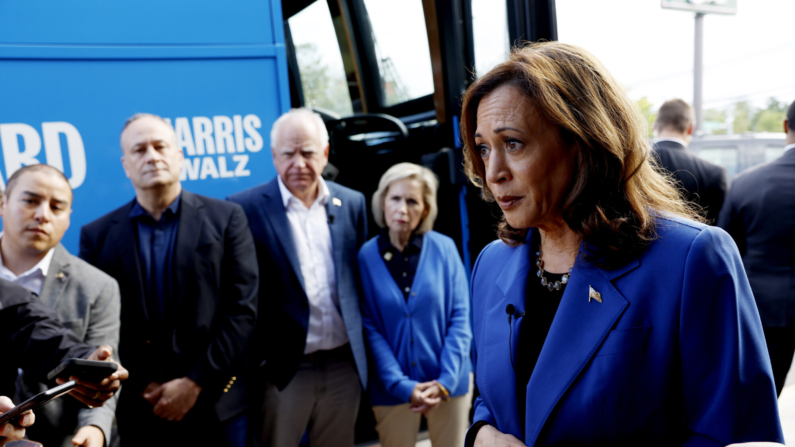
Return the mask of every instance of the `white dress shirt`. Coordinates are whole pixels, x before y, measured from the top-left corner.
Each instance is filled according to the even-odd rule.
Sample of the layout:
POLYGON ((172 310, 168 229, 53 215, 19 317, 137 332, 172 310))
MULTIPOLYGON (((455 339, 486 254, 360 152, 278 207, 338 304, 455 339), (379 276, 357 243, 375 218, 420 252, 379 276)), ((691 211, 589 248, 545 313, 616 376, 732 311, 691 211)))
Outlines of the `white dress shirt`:
MULTIPOLYGON (((54 247, 47 252, 47 253, 37 264, 27 271, 17 276, 4 265, 2 258, 2 254, 0 254, 0 278, 2 278, 22 286, 40 295, 43 284, 49 269, 50 264, 54 253, 54 247)), ((0 241, 2 238, 2 233, 0 233, 0 241)))
POLYGON ((276 176, 290 226, 299 261, 309 305, 309 322, 304 355, 321 350, 330 350, 341 346, 349 342, 345 325, 340 313, 331 238, 326 207, 330 194, 329 189, 321 177, 318 196, 309 209, 286 188, 280 177, 276 176))

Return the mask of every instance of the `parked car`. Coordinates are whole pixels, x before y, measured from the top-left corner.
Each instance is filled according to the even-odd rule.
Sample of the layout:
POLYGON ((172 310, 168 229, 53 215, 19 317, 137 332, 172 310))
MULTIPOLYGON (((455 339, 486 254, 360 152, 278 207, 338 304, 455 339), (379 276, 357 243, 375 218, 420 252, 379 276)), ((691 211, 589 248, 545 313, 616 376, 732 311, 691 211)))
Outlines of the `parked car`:
POLYGON ((779 157, 784 153, 785 141, 785 133, 777 133, 765 132, 763 133, 748 133, 732 135, 707 135, 695 138, 691 141, 689 149, 705 160, 721 165, 726 169, 729 182, 738 173, 753 166, 771 161, 779 157))

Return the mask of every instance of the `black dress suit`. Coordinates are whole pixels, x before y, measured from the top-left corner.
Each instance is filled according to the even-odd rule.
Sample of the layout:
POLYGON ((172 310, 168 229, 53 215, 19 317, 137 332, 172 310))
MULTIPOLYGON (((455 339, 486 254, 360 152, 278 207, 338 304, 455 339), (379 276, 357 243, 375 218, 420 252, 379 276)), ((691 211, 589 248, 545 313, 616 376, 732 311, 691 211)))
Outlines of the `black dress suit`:
POLYGON ((790 148, 777 160, 745 170, 734 179, 719 219, 718 225, 729 233, 737 243, 763 325, 773 368, 777 389, 780 394, 795 351, 795 148, 790 148))
MULTIPOLYGON (((13 396, 15 391, 16 368, 22 368, 26 373, 46 382, 46 374, 56 367, 66 358, 86 358, 96 349, 85 344, 71 331, 62 326, 53 310, 39 301, 34 293, 12 282, 0 278, 0 338, 5 344, 5 350, 0 363, 11 367, 12 374, 0 378, 0 395, 13 396)), ((2 368, 6 372, 9 368, 2 368)))
POLYGON ((680 143, 670 140, 661 140, 655 143, 654 151, 661 167, 670 172, 686 191, 685 198, 689 201, 697 203, 706 210, 706 216, 710 224, 715 224, 721 209, 728 187, 725 169, 717 165, 704 160, 689 151, 680 143))
POLYGON ((240 207, 231 203, 193 194, 183 190, 180 204, 178 229, 174 248, 168 318, 161 322, 156 316, 160 312, 147 309, 146 288, 139 258, 136 223, 130 216, 133 201, 82 227, 80 242, 80 257, 114 277, 119 283, 122 305, 120 355, 131 374, 120 399, 117 413, 122 440, 146 431, 150 446, 159 439, 168 439, 178 432, 184 436, 208 433, 205 424, 227 420, 242 413, 247 405, 243 373, 246 367, 244 353, 256 320, 258 277, 256 254, 245 214, 240 207), (180 423, 167 423, 153 415, 152 406, 140 396, 149 382, 163 383, 179 377, 189 377, 203 388, 196 404, 180 423), (152 425, 161 431, 154 435, 152 425))

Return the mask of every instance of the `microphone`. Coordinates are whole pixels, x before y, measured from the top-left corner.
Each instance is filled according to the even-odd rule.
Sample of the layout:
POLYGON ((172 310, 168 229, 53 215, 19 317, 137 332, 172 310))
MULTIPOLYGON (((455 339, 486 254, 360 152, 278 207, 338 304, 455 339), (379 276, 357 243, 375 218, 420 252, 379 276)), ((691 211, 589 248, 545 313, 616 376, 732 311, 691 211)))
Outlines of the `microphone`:
POLYGON ((334 220, 335 216, 333 215, 328 215, 328 224, 333 224, 334 222, 334 220))
POLYGON ((525 312, 519 312, 513 304, 508 304, 505 310, 509 317, 509 321, 510 323, 512 317, 515 318, 523 317, 525 314, 525 312))

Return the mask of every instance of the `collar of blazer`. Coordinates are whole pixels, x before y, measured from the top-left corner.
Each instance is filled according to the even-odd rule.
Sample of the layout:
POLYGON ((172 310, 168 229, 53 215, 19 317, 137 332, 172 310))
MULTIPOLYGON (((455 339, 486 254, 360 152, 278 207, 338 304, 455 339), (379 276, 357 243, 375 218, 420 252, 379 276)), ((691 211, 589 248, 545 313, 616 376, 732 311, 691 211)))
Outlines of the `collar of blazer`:
MULTIPOLYGON (((183 189, 181 193, 181 198, 179 214, 179 224, 175 244, 173 273, 174 277, 173 285, 175 305, 181 304, 182 296, 187 278, 190 272, 199 237, 204 223, 204 205, 198 196, 183 189)), ((128 216, 135 202, 133 200, 118 210, 113 219, 114 224, 110 236, 115 243, 117 254, 135 294, 143 298, 140 301, 147 321, 151 320, 144 297, 144 288, 142 272, 142 268, 139 264, 137 238, 129 236, 136 234, 135 221, 128 216)))
POLYGON ((69 253, 60 243, 56 245, 47 275, 42 286, 40 299, 51 308, 55 309, 59 303, 63 292, 66 288, 71 276, 71 263, 69 253))
MULTIPOLYGON (((298 257, 277 179, 275 178, 263 187, 263 192, 264 199, 260 210, 261 220, 270 222, 273 227, 278 242, 282 248, 302 288, 306 291, 305 283, 301 271, 298 257)), ((346 207, 346 203, 338 197, 338 186, 332 182, 326 182, 330 193, 330 197, 326 204, 328 219, 333 251, 332 255, 336 266, 342 265, 344 254, 340 244, 344 241, 344 234, 345 226, 341 221, 343 211, 346 207)), ((335 268, 335 273, 339 282, 339 269, 335 268)))
MULTIPOLYGON (((593 356, 629 303, 611 282, 615 279, 629 273, 640 265, 639 259, 635 259, 619 269, 603 270, 578 257, 551 327, 527 387, 527 396, 533 396, 532 405, 526 404, 525 439, 527 445, 533 445, 554 407, 593 356), (602 302, 588 299, 591 287, 601 294, 602 302), (565 350, 566 356, 560 355, 565 350)), ((502 310, 509 304, 524 303, 528 275, 536 271, 531 266, 531 251, 530 242, 534 230, 530 230, 526 243, 516 248, 495 281, 497 287, 505 295, 497 307, 502 310)), ((518 333, 512 336, 512 352, 518 352, 518 333)), ((510 389, 516 389, 515 376, 509 373, 508 377, 501 377, 499 382, 504 384, 506 379, 515 381, 510 389)), ((505 397, 513 400, 513 405, 507 405, 503 408, 516 408, 516 396, 514 392, 505 397)), ((516 419, 507 414, 500 417, 504 422, 516 419)), ((520 427, 514 427, 517 433, 521 433, 520 427)), ((519 325, 514 325, 512 330, 518 330, 519 325)), ((483 383, 493 383, 490 379, 483 383)), ((533 304, 527 303, 529 309, 533 304)))

